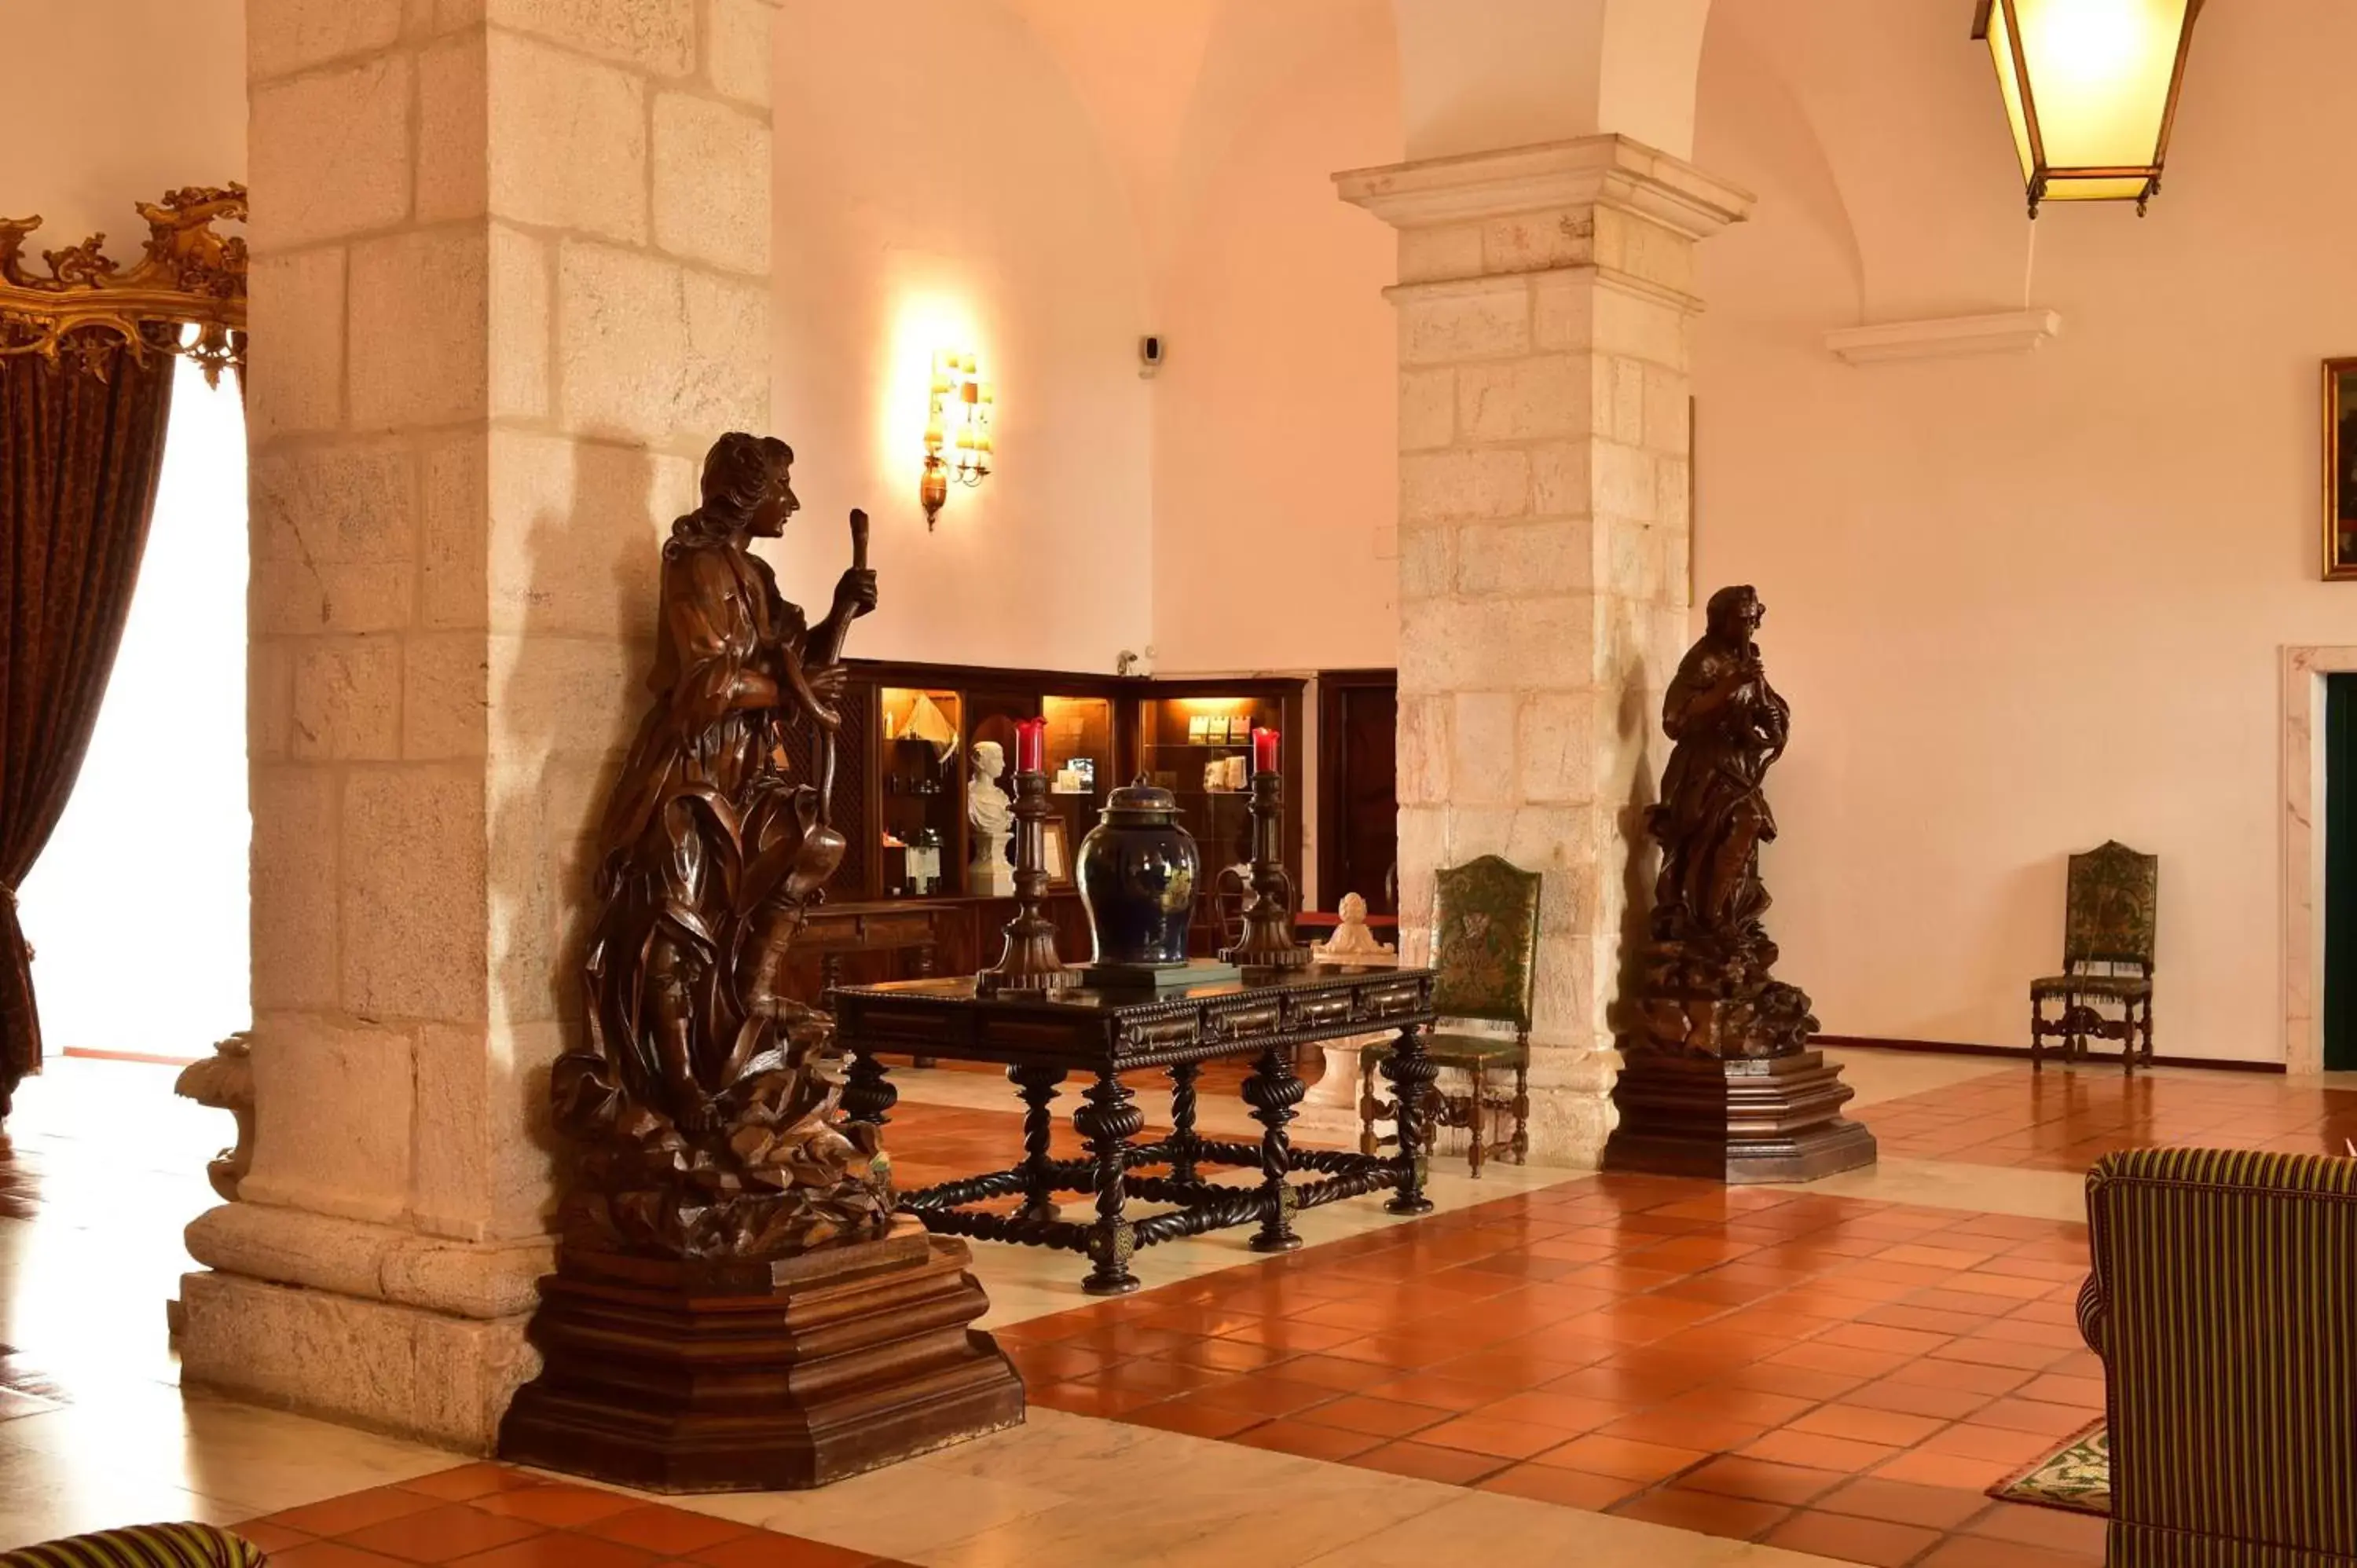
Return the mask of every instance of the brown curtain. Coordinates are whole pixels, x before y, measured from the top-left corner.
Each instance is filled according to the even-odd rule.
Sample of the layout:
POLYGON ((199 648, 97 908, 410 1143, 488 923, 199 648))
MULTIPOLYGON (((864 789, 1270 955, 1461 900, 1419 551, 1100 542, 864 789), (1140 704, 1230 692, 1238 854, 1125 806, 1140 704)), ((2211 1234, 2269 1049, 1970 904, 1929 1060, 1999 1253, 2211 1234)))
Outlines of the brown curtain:
POLYGON ((41 1059, 41 1038, 27 948, 18 921, 15 889, 36 862, 64 809, 90 740, 125 622, 157 488, 175 360, 169 354, 116 351, 91 363, 69 351, 55 365, 34 354, 0 359, 0 1117, 5 1116, 16 1086, 41 1059))

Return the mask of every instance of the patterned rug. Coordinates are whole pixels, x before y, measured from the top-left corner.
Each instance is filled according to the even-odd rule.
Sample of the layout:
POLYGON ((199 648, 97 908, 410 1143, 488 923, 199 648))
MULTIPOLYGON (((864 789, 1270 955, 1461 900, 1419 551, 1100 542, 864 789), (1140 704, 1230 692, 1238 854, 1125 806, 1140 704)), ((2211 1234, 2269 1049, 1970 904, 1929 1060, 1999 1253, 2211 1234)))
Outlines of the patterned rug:
POLYGON ((2082 1430, 2053 1453, 2009 1480, 1989 1488, 1989 1495, 1998 1499, 2102 1516, 2110 1512, 2110 1461, 2108 1434, 2100 1420, 2082 1430))

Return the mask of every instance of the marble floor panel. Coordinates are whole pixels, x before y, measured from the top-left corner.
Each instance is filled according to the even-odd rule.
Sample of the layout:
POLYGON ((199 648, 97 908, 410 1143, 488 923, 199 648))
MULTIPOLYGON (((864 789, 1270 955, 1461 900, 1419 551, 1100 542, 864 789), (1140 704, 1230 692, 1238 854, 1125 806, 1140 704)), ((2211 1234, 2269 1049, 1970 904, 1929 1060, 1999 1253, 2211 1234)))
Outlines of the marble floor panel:
POLYGON ((897 1560, 878 1552, 848 1549, 608 1488, 592 1487, 494 1464, 479 1463, 436 1470, 402 1481, 240 1522, 237 1531, 265 1550, 274 1568, 397 1568, 401 1564, 464 1564, 468 1568, 641 1568, 662 1563, 689 1568, 895 1568, 897 1560))
POLYGON ((237 1523, 282 1568, 387 1568, 395 1563, 453 1563, 479 1568, 882 1568, 907 1563, 931 1568, 1090 1568, 1135 1563, 1180 1568, 1424 1563, 1437 1550, 1477 1552, 1499 1568, 1543 1568, 1576 1551, 1583 1562, 1663 1568, 1817 1568, 1822 1559, 1638 1522, 1044 1410, 1020 1427, 812 1493, 660 1498, 492 1464, 462 1464, 237 1523))

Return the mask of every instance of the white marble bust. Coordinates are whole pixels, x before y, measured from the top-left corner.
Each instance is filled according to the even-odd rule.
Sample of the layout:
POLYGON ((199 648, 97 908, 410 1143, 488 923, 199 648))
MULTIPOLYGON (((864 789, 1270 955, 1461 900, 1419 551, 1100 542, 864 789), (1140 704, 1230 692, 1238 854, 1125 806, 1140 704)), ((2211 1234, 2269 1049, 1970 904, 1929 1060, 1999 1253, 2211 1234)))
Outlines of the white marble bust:
POLYGON ((975 742, 969 754, 974 769, 968 789, 968 811, 971 827, 972 861, 969 869, 970 892, 979 896, 1009 897, 1015 891, 1006 850, 1012 832, 1012 801, 997 781, 1004 768, 1005 750, 997 741, 975 742))

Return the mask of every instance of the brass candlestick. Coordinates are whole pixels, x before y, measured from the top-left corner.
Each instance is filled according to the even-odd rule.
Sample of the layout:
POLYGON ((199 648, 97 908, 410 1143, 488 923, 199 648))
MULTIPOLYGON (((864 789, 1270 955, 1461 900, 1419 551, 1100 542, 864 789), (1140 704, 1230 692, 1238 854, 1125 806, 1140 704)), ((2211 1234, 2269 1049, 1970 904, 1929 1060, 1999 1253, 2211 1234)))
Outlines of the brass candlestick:
POLYGON ((1049 779, 1043 770, 1019 770, 1015 774, 1014 832, 1016 916, 1005 927, 1006 945, 997 964, 977 975, 977 991, 985 995, 1006 991, 1049 990, 1073 984, 1074 972, 1062 962, 1057 950, 1055 924, 1041 909, 1049 879, 1044 865, 1044 823, 1050 811, 1049 779))
POLYGON ((1248 968, 1290 969, 1307 967, 1313 958, 1309 949, 1297 943, 1293 929, 1290 877, 1282 862, 1282 775, 1272 769, 1254 774, 1248 808, 1253 824, 1252 886, 1256 897, 1244 914, 1245 929, 1242 942, 1220 951, 1222 961, 1248 968))

